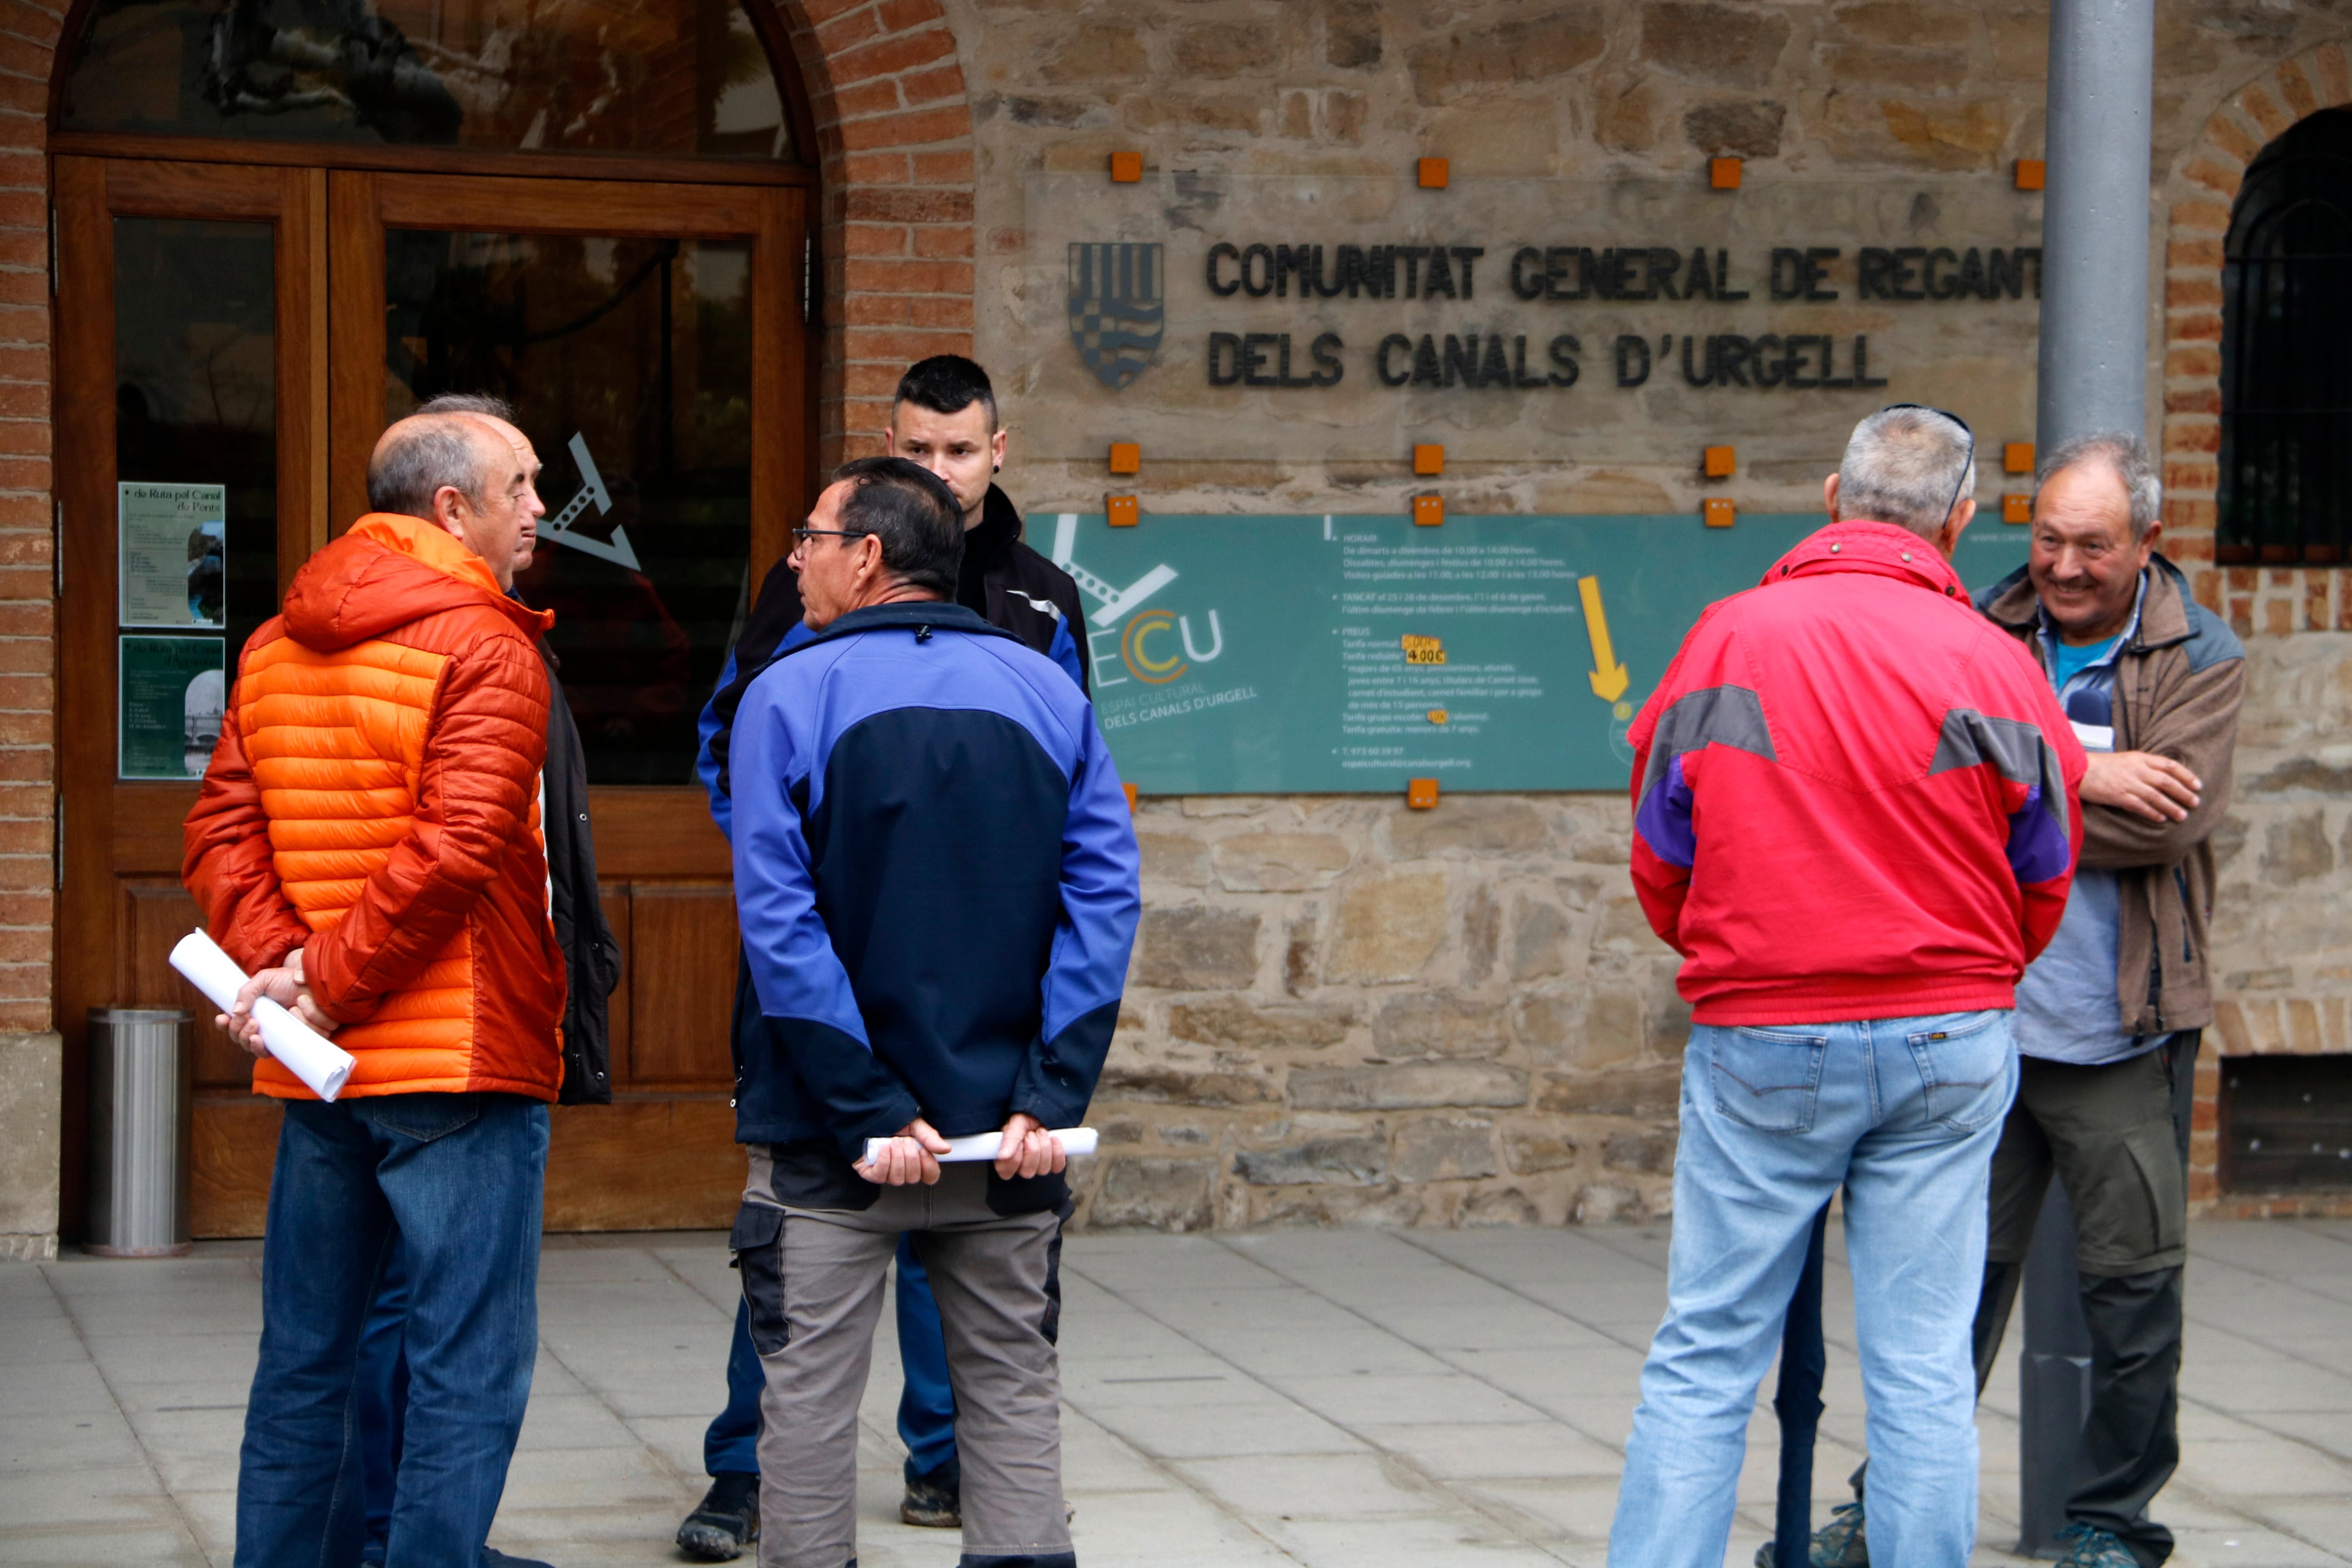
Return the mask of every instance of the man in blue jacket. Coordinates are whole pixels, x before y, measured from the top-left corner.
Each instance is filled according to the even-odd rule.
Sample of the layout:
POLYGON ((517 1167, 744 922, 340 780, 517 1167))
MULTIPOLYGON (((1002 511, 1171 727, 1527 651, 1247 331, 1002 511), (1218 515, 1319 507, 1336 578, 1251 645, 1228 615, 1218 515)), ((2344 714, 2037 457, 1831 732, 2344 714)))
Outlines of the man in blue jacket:
MULTIPOLYGON (((940 479, 963 514, 964 544, 954 599, 1061 665, 1084 692, 1087 675, 1071 631, 1081 615, 1074 580, 1024 543, 1019 511, 994 481, 1007 456, 1008 437, 985 369, 964 357, 940 354, 910 365, 896 389, 886 442, 890 455, 908 458, 940 479)), ((961 1468, 953 1436, 954 1406, 938 1310, 919 1260, 902 1244, 895 1295, 903 1385, 896 1426, 907 1449, 900 1519, 910 1525, 959 1528, 961 1468)), ((689 1559, 712 1562, 732 1561, 758 1533, 757 1449, 762 1373, 749 1331, 748 1310, 740 1305, 727 1363, 728 1402, 705 1433, 704 1454, 711 1486, 677 1531, 677 1544, 689 1559)), ((798 589, 795 553, 769 571, 700 719, 697 770, 721 832, 731 834, 732 807, 725 769, 736 711, 751 682, 782 651, 810 637, 798 589)), ((740 985, 735 1027, 761 1026, 746 975, 740 985)))
POLYGON ((1059 1479, 1057 1329, 1059 1231, 1070 1210, 1063 1150, 1047 1131, 1082 1119, 1110 1044, 1139 907, 1138 851, 1123 793, 1088 703, 1056 664, 952 601, 964 540, 961 510, 948 487, 912 462, 886 457, 846 464, 798 534, 794 559, 810 633, 751 681, 734 723, 730 765, 736 889, 748 969, 763 1026, 739 1060, 738 1138, 751 1144, 750 1180, 733 1238, 766 1383, 761 1445, 762 1563, 776 1568, 841 1568, 853 1560, 856 1418, 887 1261, 910 1232, 940 1305, 958 1410, 965 1560, 1007 1568, 1074 1564, 1059 1479), (993 1163, 940 1164, 950 1137, 1000 1132, 993 1163))

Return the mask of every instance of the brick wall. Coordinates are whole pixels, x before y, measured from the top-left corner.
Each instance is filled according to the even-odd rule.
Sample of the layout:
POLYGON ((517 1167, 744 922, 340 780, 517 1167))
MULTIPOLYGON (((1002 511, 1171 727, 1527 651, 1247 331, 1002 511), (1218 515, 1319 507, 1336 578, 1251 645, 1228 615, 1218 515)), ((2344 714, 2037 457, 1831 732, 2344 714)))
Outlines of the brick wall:
POLYGON ((0 1031, 37 1032, 50 1029, 54 857, 54 538, 50 488, 50 352, 46 126, 53 52, 65 8, 0 0, 0 1031))
POLYGON ((880 451, 892 391, 906 364, 932 353, 971 352, 973 318, 973 137, 957 39, 936 0, 810 0, 779 5, 817 119, 824 183, 821 241, 825 291, 819 457, 822 468, 880 451))

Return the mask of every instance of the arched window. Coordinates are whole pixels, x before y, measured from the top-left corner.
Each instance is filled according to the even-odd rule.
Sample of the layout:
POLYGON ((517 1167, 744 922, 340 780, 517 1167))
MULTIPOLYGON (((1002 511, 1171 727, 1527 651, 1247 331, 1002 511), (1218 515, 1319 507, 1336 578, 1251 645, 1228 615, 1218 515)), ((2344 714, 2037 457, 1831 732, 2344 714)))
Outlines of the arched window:
POLYGON ((63 85, 59 130, 454 148, 478 152, 549 152, 806 162, 753 19, 734 0, 97 0, 63 85))
POLYGON ((2250 167, 2236 202, 2225 252, 2217 560, 2226 563, 2342 563, 2352 560, 2352 363, 2344 347, 2352 338, 2352 111, 2329 109, 2304 120, 2265 148, 2250 167))

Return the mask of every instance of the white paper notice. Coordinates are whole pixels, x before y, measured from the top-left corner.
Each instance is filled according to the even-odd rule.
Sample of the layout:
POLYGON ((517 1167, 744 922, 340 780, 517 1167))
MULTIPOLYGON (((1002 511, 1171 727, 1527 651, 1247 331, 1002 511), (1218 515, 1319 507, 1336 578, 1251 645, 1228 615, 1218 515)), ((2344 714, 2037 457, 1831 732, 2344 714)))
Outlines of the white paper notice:
MULTIPOLYGON (((935 1156, 940 1163, 988 1162, 997 1159, 1002 1142, 1002 1132, 994 1131, 949 1139, 949 1152, 935 1156)), ((1092 1128, 1053 1129, 1050 1135, 1061 1144, 1066 1154, 1072 1157, 1093 1155, 1097 1148, 1097 1131, 1092 1128)), ((887 1139, 868 1139, 865 1154, 867 1162, 877 1159, 887 1139)))
MULTIPOLYGON (((332 1101, 340 1094, 356 1060, 272 999, 257 998, 253 1009, 267 1049, 324 1100, 332 1101)), ((169 955, 170 963, 224 1013, 230 1011, 249 976, 201 930, 181 940, 169 955)))
POLYGON ((121 481, 118 486, 120 623, 126 627, 219 627, 225 625, 225 485, 121 481))

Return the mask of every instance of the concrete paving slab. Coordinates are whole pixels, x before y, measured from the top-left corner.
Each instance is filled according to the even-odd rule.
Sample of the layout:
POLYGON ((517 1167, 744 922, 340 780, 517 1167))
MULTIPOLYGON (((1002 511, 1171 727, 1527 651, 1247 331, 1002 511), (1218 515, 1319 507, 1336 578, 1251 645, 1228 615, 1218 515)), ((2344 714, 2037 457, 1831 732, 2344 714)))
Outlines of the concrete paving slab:
MULTIPOLYGON (((1235 1237, 1072 1237, 1065 1255, 1066 1478, 1087 1563, 1167 1568, 1601 1563, 1643 1349, 1664 1300, 1664 1228, 1611 1231, 1297 1232, 1235 1237)), ((0 1563, 228 1563, 236 1454, 259 1322, 257 1248, 240 1243, 162 1264, 117 1265, 80 1257, 0 1270, 0 1563)), ((668 1563, 676 1523, 702 1490, 701 1434, 724 1394, 723 1362, 738 1287, 718 1233, 551 1239, 542 1262, 541 1343, 531 1406, 494 1541, 571 1568, 668 1563)), ((2341 1330, 2352 1294, 2352 1221, 2192 1227, 2182 1472, 2157 1509, 2180 1532, 2179 1568, 2352 1563, 2352 1337, 2341 1330)), ((861 1416, 860 1561, 870 1568, 940 1568, 956 1538, 899 1525, 895 1325, 886 1308, 861 1416)), ((1840 1500, 1864 1434, 1847 1274, 1832 1263, 1825 1311, 1832 1365, 1814 1484, 1817 1517, 1840 1500)), ((1981 1407, 1980 1564, 2015 1565, 2015 1333, 1981 1407)), ((1752 1421, 1727 1563, 1742 1568, 1769 1531, 1777 1429, 1761 1409, 1752 1421)))
POLYGON ((88 1568, 94 1563, 149 1565, 158 1568, 207 1568, 212 1560, 186 1530, 176 1526, 169 1528, 105 1526, 54 1530, 0 1528, 0 1561, 15 1568, 88 1568))
POLYGON ((1622 1466, 1622 1451, 1554 1421, 1538 1421, 1515 1424, 1417 1422, 1366 1424, 1354 1428, 1357 1436, 1379 1450, 1402 1457, 1429 1476, 1441 1479, 1605 1477, 1613 1484, 1622 1466))
POLYGON ((1392 1421, 1408 1411, 1438 1421, 1518 1424, 1542 1415, 1542 1411, 1475 1378, 1456 1373, 1435 1376, 1357 1375, 1270 1378, 1274 1386, 1312 1410, 1343 1426, 1392 1421))
POLYGON ((1450 1501, 1408 1467, 1374 1451, 1350 1454, 1262 1456, 1181 1461, 1171 1466, 1178 1476, 1243 1515, 1270 1515, 1280 1521, 1361 1519, 1444 1511, 1450 1501))

